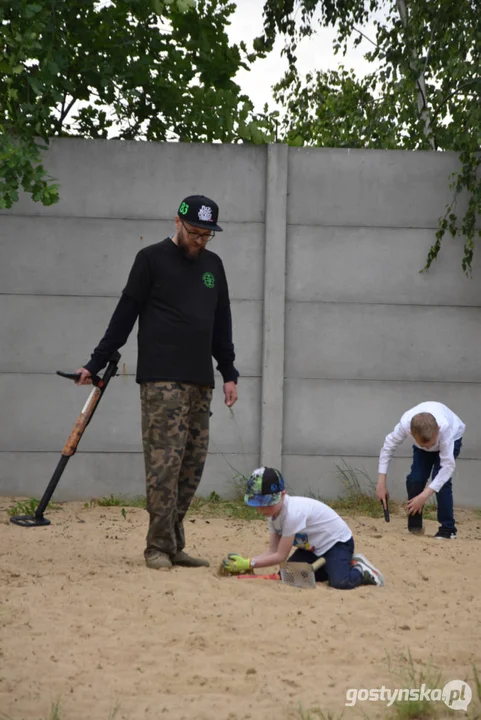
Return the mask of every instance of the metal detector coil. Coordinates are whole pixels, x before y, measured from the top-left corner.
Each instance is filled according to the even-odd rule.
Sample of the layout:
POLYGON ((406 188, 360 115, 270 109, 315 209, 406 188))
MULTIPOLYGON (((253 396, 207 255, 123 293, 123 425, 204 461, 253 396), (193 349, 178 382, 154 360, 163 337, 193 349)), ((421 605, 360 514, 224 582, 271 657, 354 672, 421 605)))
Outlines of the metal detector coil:
MULTIPOLYGON (((116 375, 121 355, 116 350, 111 356, 103 377, 92 376, 92 382, 93 388, 62 450, 61 457, 49 483, 33 515, 15 516, 10 518, 11 523, 24 527, 38 527, 50 525, 50 520, 44 517, 44 513, 57 486, 69 460, 75 453, 80 440, 96 409, 112 377, 116 375)), ((73 380, 78 380, 80 375, 73 373, 65 373, 57 370, 58 375, 73 380)))

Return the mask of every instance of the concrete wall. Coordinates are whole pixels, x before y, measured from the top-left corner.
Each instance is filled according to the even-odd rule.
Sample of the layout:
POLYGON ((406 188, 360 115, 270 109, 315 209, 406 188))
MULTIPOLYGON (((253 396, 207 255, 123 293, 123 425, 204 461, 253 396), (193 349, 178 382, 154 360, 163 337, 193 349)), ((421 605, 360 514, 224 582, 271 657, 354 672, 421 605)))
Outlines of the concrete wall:
MULTIPOLYGON (((428 274, 418 274, 434 237, 438 217, 449 199, 448 176, 458 165, 454 155, 428 153, 290 149, 279 144, 266 147, 134 143, 64 139, 52 142, 47 166, 61 184, 61 203, 46 209, 24 198, 11 210, 0 214, 0 387, 2 402, 0 421, 0 493, 41 496, 88 391, 56 377, 56 369, 74 369, 85 362, 104 331, 138 249, 171 234, 178 203, 187 194, 201 192, 218 200, 224 233, 211 244, 224 260, 231 294, 240 397, 232 415, 223 404, 220 375, 214 397, 210 453, 200 493, 232 494, 235 471, 247 474, 260 463, 282 465, 291 490, 333 497, 341 490, 336 466, 342 459, 376 476, 376 458, 384 437, 407 408, 427 398, 446 402, 468 424, 456 482, 456 500, 462 504, 481 505, 477 476, 481 470, 481 378, 479 321, 481 302, 479 270, 470 281, 460 272, 460 244, 447 240, 441 256, 428 274)), ((140 440, 139 391, 134 379, 136 352, 134 332, 122 352, 121 376, 114 379, 64 475, 55 497, 62 499, 145 492, 140 440)), ((393 461, 391 479, 394 495, 402 497, 410 449, 406 444, 393 461)))

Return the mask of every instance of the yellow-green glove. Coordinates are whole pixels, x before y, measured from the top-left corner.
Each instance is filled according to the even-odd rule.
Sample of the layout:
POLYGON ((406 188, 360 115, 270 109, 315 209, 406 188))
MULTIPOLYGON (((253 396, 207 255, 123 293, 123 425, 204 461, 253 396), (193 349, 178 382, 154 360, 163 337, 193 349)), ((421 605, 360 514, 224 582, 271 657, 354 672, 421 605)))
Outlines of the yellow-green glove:
POLYGON ((225 571, 234 574, 238 574, 248 572, 251 568, 251 558, 245 558, 235 553, 231 553, 223 560, 222 565, 225 571))

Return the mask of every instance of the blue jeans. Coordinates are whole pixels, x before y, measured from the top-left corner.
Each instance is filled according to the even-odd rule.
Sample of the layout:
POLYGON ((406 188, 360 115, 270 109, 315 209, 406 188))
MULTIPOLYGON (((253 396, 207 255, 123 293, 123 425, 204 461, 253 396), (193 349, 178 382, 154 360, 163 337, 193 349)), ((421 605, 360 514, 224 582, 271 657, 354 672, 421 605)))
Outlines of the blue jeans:
MULTIPOLYGON (((327 563, 315 572, 315 577, 317 582, 323 582, 328 581, 330 586, 337 589, 343 589, 347 590, 352 589, 361 585, 364 575, 352 566, 352 558, 354 551, 354 541, 352 537, 347 542, 338 542, 323 555, 327 563)), ((311 564, 320 557, 309 550, 298 548, 289 559, 289 562, 306 562, 311 564)))
MULTIPOLYGON (((432 480, 436 477, 440 469, 440 459, 439 452, 428 452, 413 445, 413 461, 410 473, 407 477, 406 482, 408 498, 411 498, 423 491, 432 474, 432 480)), ((456 530, 454 515, 452 485, 451 477, 436 494, 437 500, 437 518, 440 525, 450 530, 456 530)), ((460 452, 462 444, 462 439, 459 439, 454 442, 453 454, 456 459, 460 452)))

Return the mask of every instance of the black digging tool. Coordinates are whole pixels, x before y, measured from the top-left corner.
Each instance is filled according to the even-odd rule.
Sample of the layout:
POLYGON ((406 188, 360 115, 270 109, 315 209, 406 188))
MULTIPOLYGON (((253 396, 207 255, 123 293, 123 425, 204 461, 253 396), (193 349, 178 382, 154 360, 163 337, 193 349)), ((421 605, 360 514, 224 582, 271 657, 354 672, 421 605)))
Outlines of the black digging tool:
POLYGON ((385 522, 390 522, 390 516, 388 502, 387 498, 386 497, 385 504, 381 499, 380 501, 383 508, 385 522))
MULTIPOLYGON (((61 457, 49 483, 35 511, 33 516, 16 516, 9 518, 12 523, 25 527, 34 527, 50 525, 50 520, 44 517, 44 513, 56 488, 70 458, 75 452, 82 436, 94 413, 112 377, 116 375, 121 355, 117 352, 113 352, 102 378, 96 376, 92 377, 93 388, 86 403, 77 419, 72 431, 63 448, 61 457)), ((58 370, 57 374, 68 379, 77 380, 79 376, 74 373, 65 373, 58 370)))

